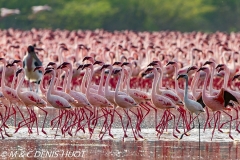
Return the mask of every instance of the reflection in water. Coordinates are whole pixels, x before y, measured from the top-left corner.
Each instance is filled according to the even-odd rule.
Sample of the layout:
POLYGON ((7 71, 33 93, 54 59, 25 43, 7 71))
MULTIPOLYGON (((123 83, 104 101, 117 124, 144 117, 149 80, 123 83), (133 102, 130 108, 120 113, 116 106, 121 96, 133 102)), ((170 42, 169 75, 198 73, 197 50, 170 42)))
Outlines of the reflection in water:
MULTIPOLYGON (((192 159, 199 159, 199 147, 197 141, 193 142, 187 141, 180 141, 175 138, 163 141, 153 137, 154 133, 148 135, 148 140, 140 141, 131 141, 131 140, 123 142, 121 138, 117 138, 103 141, 97 140, 80 139, 79 137, 56 139, 51 138, 52 135, 49 135, 48 139, 40 139, 31 135, 30 140, 25 136, 19 135, 22 133, 21 130, 19 134, 13 134, 13 137, 0 141, 0 159, 42 159, 40 158, 49 159, 95 159, 99 160, 112 159, 139 159, 137 160, 145 159, 185 159, 183 160, 192 159)), ((239 150, 240 143, 236 141, 234 142, 207 142, 211 139, 206 140, 206 133, 204 138, 201 132, 203 141, 201 144, 201 159, 240 159, 239 150)), ((152 122, 153 114, 150 114, 142 125, 142 129, 154 128, 154 124, 152 122)), ((50 127, 50 120, 58 114, 55 109, 48 108, 48 114, 46 127, 50 127)), ((42 114, 40 110, 35 110, 35 113, 39 116, 40 127, 42 124, 42 114)), ((13 119, 9 119, 8 124, 13 127, 13 119)), ((115 123, 113 128, 120 128, 120 124, 115 123)), ((186 138, 194 137, 194 134, 186 138)), ((169 128, 172 128, 170 123, 169 128)), ((236 138, 239 136, 236 133, 236 138)), ((24 113, 28 113, 25 110, 24 113)))
MULTIPOLYGON (((68 159, 73 158, 77 159, 81 158, 88 159, 98 159, 102 160, 109 159, 154 159, 199 159, 198 142, 168 141, 136 141, 138 142, 130 141, 124 142, 111 140, 107 141, 83 140, 79 140, 74 140, 9 140, 1 141, 0 144, 2 147, 0 149, 0 159, 17 159, 21 158, 21 157, 25 159, 40 158, 50 159, 54 158, 59 159, 68 159)), ((239 143, 232 143, 228 142, 220 143, 210 142, 206 142, 201 144, 201 159, 240 159, 240 155, 238 155, 239 149, 239 143)))

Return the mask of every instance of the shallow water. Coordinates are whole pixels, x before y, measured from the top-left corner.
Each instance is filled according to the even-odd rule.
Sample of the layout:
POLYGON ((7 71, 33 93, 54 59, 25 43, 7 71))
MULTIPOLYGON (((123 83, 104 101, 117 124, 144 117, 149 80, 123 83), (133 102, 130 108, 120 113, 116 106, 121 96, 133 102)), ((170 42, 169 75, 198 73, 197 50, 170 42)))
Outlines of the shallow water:
MULTIPOLYGON (((49 124, 51 119, 58 114, 57 109, 47 108, 48 113, 46 129, 47 135, 44 135, 39 129, 39 135, 37 135, 36 128, 33 129, 33 134, 28 135, 28 130, 25 128, 21 128, 18 133, 14 133, 15 129, 13 119, 9 120, 8 123, 10 127, 6 130, 13 137, 5 137, 5 139, 0 141, 0 159, 74 159, 111 159, 185 159, 183 160, 190 159, 240 159, 240 136, 236 131, 232 130, 232 134, 234 140, 230 139, 228 135, 228 125, 225 126, 224 133, 217 131, 215 133, 212 142, 211 139, 212 129, 207 129, 204 133, 202 127, 200 131, 201 136, 200 151, 199 150, 198 134, 199 130, 196 128, 189 132, 190 136, 185 136, 180 140, 172 136, 172 129, 173 124, 169 124, 169 128, 159 139, 153 127, 154 125, 153 119, 154 117, 152 112, 147 117, 142 126, 141 135, 145 138, 143 139, 139 138, 138 141, 135 141, 130 129, 128 129, 128 138, 123 139, 123 132, 117 119, 115 121, 112 131, 114 138, 112 138, 106 134, 102 140, 99 140, 99 135, 101 127, 101 122, 97 127, 91 139, 86 131, 85 135, 82 131, 80 131, 72 137, 67 134, 64 136, 59 134, 55 138, 55 130, 51 129, 49 124)), ((35 113, 38 115, 39 121, 39 127, 41 127, 43 119, 42 111, 35 109, 35 113)), ((203 126, 203 120, 205 116, 201 114, 201 126, 203 126)), ((179 138, 181 134, 176 133, 179 138)), ((183 130, 180 126, 180 131, 183 132, 183 130)), ((23 114, 28 114, 25 110, 23 114)), ((225 119, 224 115, 221 119, 225 119)), ((18 119, 21 119, 18 114, 18 119)))

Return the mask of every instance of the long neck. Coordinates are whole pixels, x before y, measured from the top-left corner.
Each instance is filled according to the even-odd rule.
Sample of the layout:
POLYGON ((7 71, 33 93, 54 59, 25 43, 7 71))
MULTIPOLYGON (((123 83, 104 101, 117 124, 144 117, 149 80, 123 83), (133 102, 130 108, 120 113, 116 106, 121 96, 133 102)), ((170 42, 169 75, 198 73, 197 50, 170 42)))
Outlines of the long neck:
POLYGON ((130 67, 130 72, 128 73, 127 82, 127 91, 129 94, 130 88, 130 81, 132 74, 132 69, 130 67))
POLYGON ((230 75, 230 71, 228 67, 226 70, 225 68, 224 80, 224 84, 223 85, 224 89, 227 89, 227 87, 230 75))
MULTIPOLYGON (((99 86, 98 90, 98 94, 101 94, 105 92, 103 92, 103 88, 104 76, 105 72, 106 71, 102 70, 101 75, 99 86)), ((106 84, 105 83, 105 85, 106 85, 106 84)))
MULTIPOLYGON (((43 76, 41 81, 40 82, 40 89, 43 95, 44 94, 47 92, 47 89, 44 88, 43 85, 44 76, 43 76)), ((40 70, 42 71, 42 73, 46 72, 43 70, 45 69, 40 70)))
POLYGON ((119 87, 121 82, 122 82, 124 71, 122 71, 121 74, 120 78, 118 80, 115 92, 115 96, 114 94, 116 100, 118 96, 119 87))
POLYGON ((188 98, 188 77, 187 77, 185 83, 185 87, 184 96, 184 100, 185 102, 188 98))
POLYGON ((197 93, 196 89, 197 89, 199 79, 200 75, 200 72, 196 72, 194 78, 191 83, 191 88, 193 95, 196 95, 197 93))
POLYGON ((82 80, 81 87, 81 91, 82 93, 86 93, 86 81, 88 74, 88 70, 86 70, 84 76, 82 80))
POLYGON ((178 74, 177 71, 178 73, 178 65, 176 65, 175 68, 175 89, 177 92, 180 88, 179 87, 177 78, 178 74))
POLYGON ((86 95, 89 95, 90 93, 90 88, 91 82, 93 75, 93 67, 90 67, 90 71, 89 80, 86 92, 86 95))
POLYGON ((109 70, 108 76, 107 76, 105 84, 105 96, 106 94, 109 90, 108 91, 109 82, 112 72, 113 69, 112 66, 109 70))
POLYGON ((152 97, 156 94, 156 87, 157 89, 156 85, 157 87, 157 82, 159 77, 157 77, 161 74, 158 74, 156 68, 153 68, 154 80, 153 79, 152 91, 152 95, 151 93, 152 97))
POLYGON ((11 88, 14 89, 15 89, 16 76, 15 72, 16 74, 17 67, 16 66, 12 66, 15 68, 13 68, 14 72, 14 76, 11 84, 11 88))
MULTIPOLYGON (((156 89, 160 90, 161 87, 162 89, 162 74, 157 72, 157 77, 158 77, 156 89), (161 74, 161 75, 160 76, 160 74, 161 74)), ((155 76, 155 75, 154 74, 154 76, 155 76)))
POLYGON ((208 72, 207 70, 206 75, 204 82, 202 93, 203 98, 207 96, 206 92, 207 84, 209 77, 209 70, 208 72))
POLYGON ((209 86, 210 84, 209 89, 210 95, 213 95, 213 82, 215 71, 215 64, 211 66, 211 74, 210 83, 209 86))
POLYGON ((50 85, 47 91, 47 97, 50 97, 51 95, 51 93, 54 89, 54 84, 56 76, 56 72, 53 70, 52 78, 50 84, 50 85))
POLYGON ((69 74, 67 70, 65 70, 65 75, 63 83, 63 90, 65 93, 66 89, 66 88, 68 81, 69 74))
POLYGON ((5 68, 6 64, 4 61, 3 65, 3 69, 2 74, 1 84, 2 88, 5 88, 5 76, 6 66, 5 68))
POLYGON ((72 65, 70 65, 68 77, 66 86, 66 90, 65 90, 68 94, 70 92, 71 88, 71 84, 73 73, 72 65))
POLYGON ((16 89, 17 93, 17 94, 21 96, 21 87, 23 83, 25 75, 25 71, 23 70, 21 71, 24 72, 20 75, 18 76, 21 76, 20 82, 18 84, 16 89))

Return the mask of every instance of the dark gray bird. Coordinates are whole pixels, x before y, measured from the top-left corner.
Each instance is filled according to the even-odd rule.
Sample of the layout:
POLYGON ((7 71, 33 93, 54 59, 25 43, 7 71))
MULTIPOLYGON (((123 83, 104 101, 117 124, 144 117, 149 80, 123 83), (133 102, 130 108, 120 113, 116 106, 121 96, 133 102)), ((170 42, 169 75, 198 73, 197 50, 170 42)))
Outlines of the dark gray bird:
MULTIPOLYGON (((41 71, 34 71, 35 68, 39 66, 42 66, 42 63, 37 56, 35 51, 34 50, 34 46, 30 46, 32 45, 28 46, 27 50, 27 54, 26 55, 23 59, 23 68, 25 69, 26 77, 25 77, 29 82, 29 86, 30 84, 30 82, 36 82, 38 85, 42 78, 42 74, 43 75, 41 71)), ((31 87, 30 85, 30 89, 31 91, 31 87)))

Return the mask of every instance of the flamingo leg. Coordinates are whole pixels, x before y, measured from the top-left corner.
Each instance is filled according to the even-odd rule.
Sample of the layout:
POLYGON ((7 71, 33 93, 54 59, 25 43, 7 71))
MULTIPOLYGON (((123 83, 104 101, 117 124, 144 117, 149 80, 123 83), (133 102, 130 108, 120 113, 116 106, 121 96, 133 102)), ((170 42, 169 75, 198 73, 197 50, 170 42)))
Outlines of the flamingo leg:
MULTIPOLYGON (((131 119, 128 112, 128 108, 126 112, 125 108, 124 111, 128 118, 132 129, 133 135, 136 141, 137 139, 137 138, 134 132, 134 131, 131 119)), ((131 111, 130 108, 129 110, 131 111)))
POLYGON ((47 134, 45 130, 44 132, 45 123, 47 115, 48 114, 47 111, 40 107, 37 107, 45 113, 43 124, 42 127, 42 132, 45 134, 47 134))

